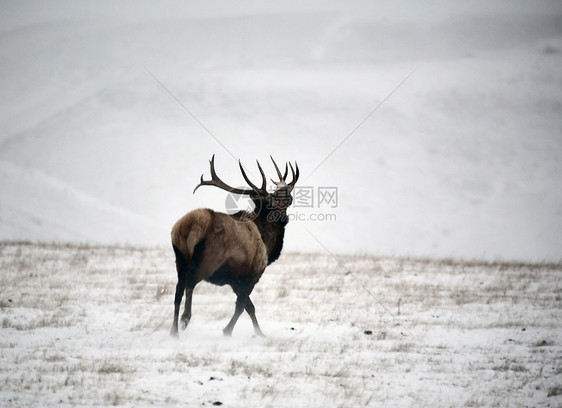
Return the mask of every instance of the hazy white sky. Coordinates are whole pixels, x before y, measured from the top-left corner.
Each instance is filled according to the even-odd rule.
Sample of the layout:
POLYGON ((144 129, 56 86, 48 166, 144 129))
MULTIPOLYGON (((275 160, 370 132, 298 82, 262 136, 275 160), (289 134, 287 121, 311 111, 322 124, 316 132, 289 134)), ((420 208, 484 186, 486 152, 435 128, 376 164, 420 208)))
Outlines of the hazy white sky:
POLYGON ((333 251, 442 256, 529 258, 559 257, 562 227, 561 166, 561 29, 562 3, 514 1, 427 1, 280 2, 130 2, 23 1, 2 3, 0 17, 0 85, 4 96, 0 103, 0 237, 14 239, 73 239, 167 244, 170 226, 184 212, 204 205, 223 211, 225 195, 205 189, 191 194, 202 173, 208 174, 208 159, 216 153, 218 167, 233 185, 242 182, 235 160, 218 142, 250 166, 256 158, 266 162, 271 153, 280 161, 299 161, 303 186, 338 187, 337 222, 296 222, 288 229, 287 248, 294 250, 322 250, 308 233, 312 232, 333 251), (215 139, 183 109, 178 100, 214 135, 215 139), (346 142, 337 147, 359 124, 363 123, 346 142), (393 89, 414 72, 394 94, 393 89), (383 100, 381 108, 363 122, 383 100))

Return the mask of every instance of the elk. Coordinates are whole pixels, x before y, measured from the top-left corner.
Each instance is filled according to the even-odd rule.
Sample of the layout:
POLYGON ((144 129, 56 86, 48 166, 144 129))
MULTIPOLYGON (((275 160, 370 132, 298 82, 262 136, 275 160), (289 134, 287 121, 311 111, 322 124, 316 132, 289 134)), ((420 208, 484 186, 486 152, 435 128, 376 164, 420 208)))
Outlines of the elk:
POLYGON ((293 179, 287 183, 288 168, 286 163, 283 175, 271 156, 279 181, 272 180, 276 187, 273 192, 267 192, 266 177, 258 160, 257 165, 263 182, 259 188, 249 179, 240 161, 239 166, 243 177, 250 188, 232 188, 216 175, 213 155, 210 161, 211 180, 204 180, 202 174, 200 182, 194 189, 193 194, 200 186, 214 186, 233 194, 249 197, 255 206, 254 211, 240 211, 231 215, 209 209, 196 209, 186 214, 176 222, 171 231, 171 239, 175 256, 178 279, 174 302, 174 317, 170 335, 178 336, 178 318, 184 290, 186 297, 184 311, 181 318, 181 328, 185 331, 191 318, 192 297, 195 286, 203 280, 219 286, 230 285, 237 297, 233 316, 223 331, 224 336, 231 336, 235 325, 245 309, 251 319, 256 335, 264 336, 255 314, 255 307, 250 298, 254 287, 261 277, 266 267, 277 259, 282 251, 285 227, 288 222, 286 210, 292 203, 291 193, 299 177, 298 165, 289 163, 293 179))

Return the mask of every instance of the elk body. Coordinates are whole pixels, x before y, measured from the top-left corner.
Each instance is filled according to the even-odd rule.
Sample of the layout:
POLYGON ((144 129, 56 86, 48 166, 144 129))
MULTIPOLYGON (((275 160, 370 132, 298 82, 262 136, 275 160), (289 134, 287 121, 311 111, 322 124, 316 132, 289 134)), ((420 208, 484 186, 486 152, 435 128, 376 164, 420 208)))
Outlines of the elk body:
POLYGON ((262 275, 266 267, 278 258, 282 250, 285 227, 288 221, 286 211, 292 202, 291 193, 299 176, 298 165, 289 164, 292 175, 292 182, 287 182, 288 169, 287 164, 283 175, 272 158, 279 179, 274 192, 268 193, 266 189, 266 177, 259 163, 257 163, 262 179, 262 184, 259 188, 250 181, 240 163, 240 169, 245 180, 250 188, 231 188, 216 175, 213 156, 210 162, 211 180, 201 179, 194 192, 201 186, 214 186, 232 193, 250 197, 256 208, 252 211, 242 211, 231 215, 207 209, 197 209, 188 213, 176 222, 171 231, 172 244, 175 255, 178 278, 174 303, 174 317, 171 334, 177 337, 179 313, 184 290, 186 295, 185 307, 181 319, 181 328, 185 330, 191 318, 192 293, 196 285, 203 280, 218 285, 230 285, 237 297, 234 314, 223 331, 224 335, 230 336, 238 319, 244 310, 250 315, 256 335, 263 336, 255 314, 255 308, 250 298, 250 294, 262 275))

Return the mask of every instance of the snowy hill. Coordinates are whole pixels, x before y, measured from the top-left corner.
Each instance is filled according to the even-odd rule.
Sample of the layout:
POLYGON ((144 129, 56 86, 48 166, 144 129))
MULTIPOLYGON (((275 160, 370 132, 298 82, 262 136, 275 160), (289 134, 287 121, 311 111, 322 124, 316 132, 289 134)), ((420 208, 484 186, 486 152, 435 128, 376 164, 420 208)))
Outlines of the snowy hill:
POLYGON ((333 252, 539 260, 559 260, 562 252, 562 66, 562 6, 557 2, 475 2, 436 2, 415 9, 400 2, 352 3, 301 3, 260 7, 245 2, 220 10, 207 6, 179 3, 123 2, 115 9, 111 2, 60 2, 60 7, 34 2, 4 4, 0 19, 0 239, 16 239, 167 244, 170 225, 186 211, 203 206, 224 210, 225 194, 209 189, 191 193, 203 172, 208 176, 208 159, 216 153, 217 171, 232 184, 243 183, 234 158, 241 158, 251 171, 257 158, 271 175, 270 153, 279 161, 297 160, 302 172, 300 186, 311 187, 316 199, 312 206, 295 207, 286 240, 288 250, 323 251, 321 244, 333 252), (321 187, 338 187, 338 204, 318 202, 321 187))

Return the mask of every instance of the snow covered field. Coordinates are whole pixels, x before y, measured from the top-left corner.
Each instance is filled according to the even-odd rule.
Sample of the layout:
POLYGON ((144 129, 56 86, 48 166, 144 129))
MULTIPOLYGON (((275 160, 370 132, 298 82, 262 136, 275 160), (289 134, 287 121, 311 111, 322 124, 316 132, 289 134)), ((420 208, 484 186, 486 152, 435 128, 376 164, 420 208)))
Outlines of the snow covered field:
POLYGON ((202 283, 195 291, 192 323, 176 340, 169 336, 175 279, 172 250, 167 249, 115 246, 76 246, 5 243, 0 245, 0 306, 2 324, 0 342, 0 406, 5 407, 35 407, 112 405, 135 406, 316 407, 386 406, 391 407, 474 407, 478 406, 553 407, 562 406, 562 266, 558 264, 492 263, 420 260, 402 258, 342 257, 338 261, 327 255, 287 253, 269 267, 252 295, 266 338, 255 338, 249 317, 243 315, 231 338, 224 338, 221 331, 233 312, 234 296, 229 289, 202 283))

